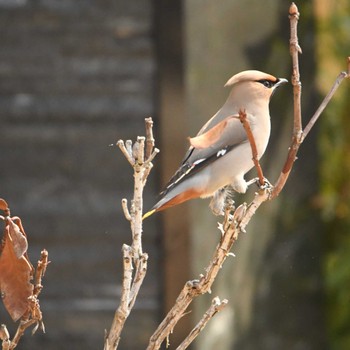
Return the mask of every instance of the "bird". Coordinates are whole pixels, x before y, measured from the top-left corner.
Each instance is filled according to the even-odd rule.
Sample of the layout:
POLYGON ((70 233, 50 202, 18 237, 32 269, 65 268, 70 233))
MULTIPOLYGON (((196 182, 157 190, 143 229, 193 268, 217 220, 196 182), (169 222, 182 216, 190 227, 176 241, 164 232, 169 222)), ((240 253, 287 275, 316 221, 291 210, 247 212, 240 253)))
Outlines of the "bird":
POLYGON ((167 184, 158 201, 150 210, 144 214, 143 219, 148 217, 157 212, 195 198, 202 198, 213 197, 211 206, 214 213, 219 215, 221 205, 214 203, 222 202, 225 192, 225 188, 229 187, 239 193, 245 193, 252 181, 248 182, 244 179, 245 174, 254 166, 251 146, 246 132, 239 118, 239 111, 245 111, 255 141, 259 160, 264 153, 268 144, 271 128, 269 105, 270 100, 277 88, 288 81, 257 70, 245 70, 231 77, 224 86, 231 88, 227 100, 214 116, 203 126, 195 137, 189 139, 190 145, 178 169, 167 184))

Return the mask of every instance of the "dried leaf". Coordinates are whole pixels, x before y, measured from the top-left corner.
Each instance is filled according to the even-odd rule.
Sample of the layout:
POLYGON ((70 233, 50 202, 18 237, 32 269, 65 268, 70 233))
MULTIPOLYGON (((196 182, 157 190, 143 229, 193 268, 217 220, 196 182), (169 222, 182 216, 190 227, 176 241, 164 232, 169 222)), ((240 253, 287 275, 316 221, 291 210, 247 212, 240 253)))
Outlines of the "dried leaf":
POLYGON ((27 310, 29 306, 29 298, 33 292, 33 286, 30 282, 33 276, 33 267, 29 261, 26 253, 27 247, 27 240, 20 221, 17 217, 17 221, 19 225, 15 224, 11 218, 7 218, 6 225, 4 232, 4 239, 0 259, 0 292, 5 307, 14 321, 17 321, 27 310))
POLYGON ((27 251, 28 247, 28 243, 25 234, 21 232, 19 227, 10 219, 8 219, 7 224, 8 222, 9 231, 9 235, 13 245, 14 251, 16 255, 17 258, 21 258, 27 251))
POLYGON ((0 210, 6 211, 8 209, 8 205, 6 201, 4 199, 0 198, 0 210))

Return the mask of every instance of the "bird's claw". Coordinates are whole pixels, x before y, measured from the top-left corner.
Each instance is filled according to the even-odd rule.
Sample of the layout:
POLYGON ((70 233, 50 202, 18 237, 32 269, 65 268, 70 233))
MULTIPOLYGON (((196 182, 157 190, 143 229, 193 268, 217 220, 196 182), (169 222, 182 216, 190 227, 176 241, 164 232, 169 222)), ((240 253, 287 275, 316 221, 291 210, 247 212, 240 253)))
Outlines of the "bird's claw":
POLYGON ((264 177, 264 183, 265 184, 261 185, 259 176, 258 178, 257 176, 256 178, 254 178, 248 182, 247 183, 248 187, 249 186, 254 183, 257 185, 260 190, 267 190, 271 191, 273 188, 273 186, 268 179, 264 177))
POLYGON ((264 184, 262 185, 261 186, 260 181, 261 180, 257 179, 257 184, 259 188, 259 189, 263 190, 267 190, 271 191, 273 188, 273 186, 268 179, 264 177, 264 184))

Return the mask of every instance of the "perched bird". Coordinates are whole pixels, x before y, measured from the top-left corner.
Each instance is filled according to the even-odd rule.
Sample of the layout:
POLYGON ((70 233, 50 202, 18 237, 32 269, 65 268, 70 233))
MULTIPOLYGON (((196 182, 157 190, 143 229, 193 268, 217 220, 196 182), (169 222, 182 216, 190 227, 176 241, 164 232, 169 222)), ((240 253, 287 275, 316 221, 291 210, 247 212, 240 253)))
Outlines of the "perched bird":
POLYGON ((203 198, 214 196, 214 203, 211 208, 216 212, 221 210, 215 206, 215 200, 222 196, 225 186, 230 186, 239 193, 245 193, 249 183, 245 181, 244 176, 253 166, 251 146, 244 128, 238 117, 240 110, 245 110, 256 144, 259 159, 264 153, 268 143, 271 128, 269 110, 269 101, 277 87, 288 81, 282 78, 277 78, 269 74, 254 70, 247 70, 239 73, 230 78, 224 86, 231 87, 231 91, 226 101, 219 111, 202 127, 196 137, 189 139, 190 146, 179 168, 169 182, 160 196, 160 200, 143 216, 146 218, 156 212, 181 203, 194 198, 203 198))

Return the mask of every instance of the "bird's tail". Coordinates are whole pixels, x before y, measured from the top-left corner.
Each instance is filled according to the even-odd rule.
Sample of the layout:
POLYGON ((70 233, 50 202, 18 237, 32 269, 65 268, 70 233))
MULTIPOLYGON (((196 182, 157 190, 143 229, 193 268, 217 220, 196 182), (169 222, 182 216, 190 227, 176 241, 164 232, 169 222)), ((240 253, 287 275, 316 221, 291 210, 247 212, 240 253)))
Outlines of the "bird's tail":
POLYGON ((177 205, 194 198, 198 198, 201 194, 199 192, 193 189, 189 189, 185 191, 180 193, 175 196, 171 196, 170 192, 157 203, 150 211, 146 212, 143 216, 143 220, 149 217, 155 213, 156 212, 161 211, 170 207, 177 205))
POLYGON ((152 215, 156 212, 156 209, 153 209, 147 212, 143 215, 142 220, 144 220, 152 215))

